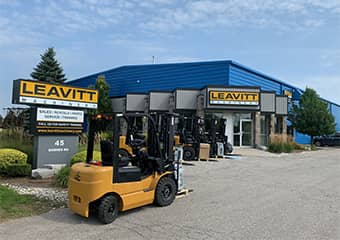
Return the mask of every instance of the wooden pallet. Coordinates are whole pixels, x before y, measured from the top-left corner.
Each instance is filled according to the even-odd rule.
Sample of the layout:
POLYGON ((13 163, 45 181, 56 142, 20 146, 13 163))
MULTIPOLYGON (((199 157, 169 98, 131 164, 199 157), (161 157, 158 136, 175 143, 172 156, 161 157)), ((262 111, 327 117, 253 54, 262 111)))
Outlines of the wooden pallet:
POLYGON ((178 199, 186 196, 191 192, 193 191, 185 188, 184 187, 181 191, 177 192, 176 197, 176 199, 178 199))
POLYGON ((191 161, 184 161, 184 159, 181 163, 183 164, 181 165, 191 166, 195 166, 195 164, 191 161))
POLYGON ((210 158, 208 159, 198 159, 198 161, 211 161, 216 162, 219 160, 214 158, 210 158))

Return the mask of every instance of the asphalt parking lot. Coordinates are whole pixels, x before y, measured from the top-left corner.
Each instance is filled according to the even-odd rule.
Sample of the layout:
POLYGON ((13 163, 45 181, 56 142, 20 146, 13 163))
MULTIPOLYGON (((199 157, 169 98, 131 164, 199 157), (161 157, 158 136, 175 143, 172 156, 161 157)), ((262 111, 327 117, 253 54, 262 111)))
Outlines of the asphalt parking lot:
POLYGON ((38 216, 14 220, 0 225, 0 239, 97 239, 248 239, 340 239, 340 149, 329 149, 312 152, 297 153, 286 155, 274 155, 254 150, 244 151, 244 155, 241 159, 223 160, 216 162, 193 162, 196 166, 185 166, 185 182, 187 187, 195 190, 191 194, 174 202, 171 206, 163 208, 151 206, 144 207, 121 214, 114 223, 107 225, 102 225, 94 218, 87 219, 74 215, 67 209, 60 209, 38 216))

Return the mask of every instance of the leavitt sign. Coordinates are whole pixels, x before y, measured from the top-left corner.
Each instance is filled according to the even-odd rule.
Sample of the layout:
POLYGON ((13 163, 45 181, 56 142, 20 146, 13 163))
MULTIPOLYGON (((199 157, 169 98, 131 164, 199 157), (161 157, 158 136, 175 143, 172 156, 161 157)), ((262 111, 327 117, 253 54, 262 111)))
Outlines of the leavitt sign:
POLYGON ((83 108, 87 108, 96 109, 98 100, 98 91, 90 89, 61 85, 47 83, 43 82, 27 80, 23 80, 14 80, 13 91, 13 104, 43 105, 62 106, 68 107, 83 108))
POLYGON ((253 105, 251 106, 259 105, 259 97, 260 93, 258 92, 251 92, 231 91, 210 91, 209 94, 209 103, 211 104, 224 105, 253 105))

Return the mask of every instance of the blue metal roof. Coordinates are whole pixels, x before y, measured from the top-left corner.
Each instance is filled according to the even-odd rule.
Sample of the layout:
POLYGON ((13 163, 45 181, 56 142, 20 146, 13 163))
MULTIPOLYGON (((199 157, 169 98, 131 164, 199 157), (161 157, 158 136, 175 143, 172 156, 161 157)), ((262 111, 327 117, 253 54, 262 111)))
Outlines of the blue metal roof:
MULTIPOLYGON (((217 60, 213 61, 192 62, 178 63, 153 64, 135 65, 127 65, 103 71, 66 82, 68 84, 81 87, 86 87, 95 83, 96 79, 99 75, 105 75, 106 80, 110 85, 110 96, 122 96, 129 92, 147 92, 151 90, 172 90, 176 88, 201 88, 207 85, 247 85, 258 86, 265 90, 273 90, 280 94, 285 90, 293 91, 293 98, 297 100, 304 91, 301 89, 285 82, 243 65, 235 61, 229 60, 217 60)), ((326 100, 329 103, 340 107, 340 105, 330 101, 326 100)))
MULTIPOLYGON (((217 61, 191 62, 185 63, 150 64, 144 65, 127 65, 103 71, 80 78, 72 81, 68 81, 67 84, 82 87, 87 87, 94 84, 99 75, 104 75, 106 80, 110 86, 110 90, 109 95, 112 97, 123 96, 127 93, 135 92, 142 93, 147 93, 152 90, 172 91, 176 88, 195 88, 200 89, 208 85, 225 85, 248 86, 257 86, 264 90, 269 90, 274 91, 278 94, 282 94, 285 89, 293 93, 293 100, 298 100, 304 91, 299 88, 255 70, 230 60, 219 60, 217 61)), ((326 100, 330 105, 330 110, 336 118, 337 126, 337 130, 340 131, 340 105, 326 100)), ((297 133, 297 142, 303 143, 311 141, 309 137, 297 133)))

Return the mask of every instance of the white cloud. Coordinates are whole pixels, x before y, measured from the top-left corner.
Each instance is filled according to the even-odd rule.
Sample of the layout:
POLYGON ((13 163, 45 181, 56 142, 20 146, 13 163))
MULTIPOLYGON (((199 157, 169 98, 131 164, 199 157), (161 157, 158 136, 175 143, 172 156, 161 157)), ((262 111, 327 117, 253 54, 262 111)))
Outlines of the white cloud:
POLYGON ((340 76, 330 75, 321 75, 317 76, 308 76, 297 82, 296 83, 300 88, 305 89, 306 86, 310 87, 317 91, 318 94, 324 99, 332 101, 336 103, 340 103, 340 97, 338 91, 335 90, 339 87, 337 87, 339 84, 340 80, 340 76), (335 88, 334 90, 331 88, 335 88))
POLYGON ((289 0, 285 1, 277 0, 250 0, 242 1, 220 0, 201 0, 199 1, 187 1, 183 4, 171 9, 166 7, 160 9, 159 14, 157 14, 149 20, 147 20, 140 25, 150 31, 159 31, 164 32, 182 30, 180 29, 194 28, 209 27, 213 28, 217 26, 244 26, 257 28, 260 27, 269 27, 281 30, 298 30, 322 27, 325 23, 330 14, 339 20, 339 16, 336 13, 337 9, 340 9, 340 1, 334 1, 329 2, 325 1, 303 1, 289 0), (329 15, 320 13, 320 10, 327 11, 329 15))
MULTIPOLYGON (((94 32, 101 29, 114 31, 117 27, 122 29, 122 25, 135 31, 146 30, 155 34, 162 33, 172 34, 189 28, 204 30, 214 29, 216 27, 231 27, 244 26, 254 28, 271 28, 278 31, 286 31, 319 28, 326 24, 329 16, 339 20, 340 2, 335 0, 324 1, 318 0, 299 1, 295 0, 244 0, 240 1, 226 0, 190 0, 186 1, 176 0, 150 0, 146 1, 132 0, 75 0, 69 1, 65 0, 55 1, 48 0, 31 2, 29 6, 23 6, 22 2, 5 0, 0 0, 0 14, 0 27, 1 35, 16 32, 17 36, 27 32, 46 33, 51 39, 55 36, 62 37, 85 32, 94 32), (3 32, 3 28, 8 29, 3 32)), ((11 37, 7 35, 2 38, 11 37)))

